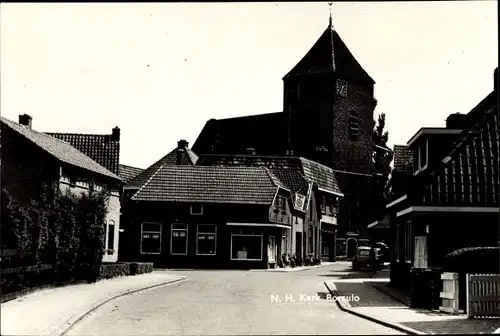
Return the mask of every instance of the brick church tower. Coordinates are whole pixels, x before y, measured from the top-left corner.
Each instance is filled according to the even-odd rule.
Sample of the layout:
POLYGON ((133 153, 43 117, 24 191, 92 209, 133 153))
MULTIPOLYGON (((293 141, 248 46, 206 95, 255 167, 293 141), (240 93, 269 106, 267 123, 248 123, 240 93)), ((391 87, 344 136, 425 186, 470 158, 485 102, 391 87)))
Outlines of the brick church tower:
POLYGON ((218 120, 212 119, 207 122, 192 148, 197 154, 243 154, 247 148, 251 148, 259 155, 286 155, 301 156, 318 162, 333 168, 345 196, 341 202, 338 220, 340 236, 349 231, 362 231, 372 218, 365 217, 371 213, 364 206, 370 204, 369 195, 369 186, 372 170, 374 111, 376 104, 374 96, 374 81, 361 66, 351 53, 334 28, 330 16, 330 23, 314 45, 289 73, 284 76, 284 106, 282 112, 255 115, 218 120))
POLYGON ((374 97, 374 81, 359 64, 335 30, 330 16, 330 24, 310 50, 284 78, 284 103, 283 112, 288 115, 289 123, 288 135, 289 149, 295 155, 304 156, 331 167, 335 170, 342 189, 347 196, 340 212, 339 222, 350 222, 344 227, 351 231, 362 230, 369 219, 361 208, 369 204, 369 182, 372 172, 372 167, 374 112, 377 103, 374 97))

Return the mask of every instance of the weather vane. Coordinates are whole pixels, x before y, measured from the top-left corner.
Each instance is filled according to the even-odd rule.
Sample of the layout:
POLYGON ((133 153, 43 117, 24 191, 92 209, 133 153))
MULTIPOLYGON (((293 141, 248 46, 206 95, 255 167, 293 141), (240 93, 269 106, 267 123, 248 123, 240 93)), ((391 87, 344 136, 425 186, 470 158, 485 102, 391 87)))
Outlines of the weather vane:
POLYGON ((330 27, 332 24, 332 4, 333 4, 331 1, 329 4, 328 2, 329 8, 329 15, 330 13, 329 19, 330 27))

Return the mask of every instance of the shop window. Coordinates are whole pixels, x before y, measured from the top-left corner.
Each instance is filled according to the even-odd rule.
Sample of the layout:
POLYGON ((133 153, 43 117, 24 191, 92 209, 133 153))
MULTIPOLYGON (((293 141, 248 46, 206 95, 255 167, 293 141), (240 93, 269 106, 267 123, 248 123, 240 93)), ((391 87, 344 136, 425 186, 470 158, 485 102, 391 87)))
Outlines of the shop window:
POLYGON ((262 254, 263 246, 263 235, 247 234, 231 234, 231 260, 238 260, 261 261, 263 258, 262 254))

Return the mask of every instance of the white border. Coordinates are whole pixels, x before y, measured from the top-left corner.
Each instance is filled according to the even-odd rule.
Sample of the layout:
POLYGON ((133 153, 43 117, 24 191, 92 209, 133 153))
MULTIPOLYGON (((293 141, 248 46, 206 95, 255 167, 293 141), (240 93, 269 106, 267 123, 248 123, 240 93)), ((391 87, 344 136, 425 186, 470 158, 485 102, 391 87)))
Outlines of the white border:
POLYGON ((203 256, 215 256, 217 252, 217 225, 215 224, 211 224, 199 223, 201 224, 197 224, 196 235, 196 255, 203 256), (215 239, 215 244, 214 253, 199 253, 198 250, 198 244, 199 240, 198 237, 200 233, 208 235, 209 234, 213 234, 215 239), (199 225, 210 225, 214 226, 215 229, 214 232, 200 232, 199 229, 199 225))
POLYGON ((318 191, 319 191, 331 194, 342 197, 344 197, 344 194, 341 193, 328 190, 318 187, 318 191))
POLYGON ((170 239, 170 255, 182 255, 184 256, 188 254, 188 242, 189 236, 188 231, 188 227, 187 223, 173 223, 171 224, 170 239), (173 254, 172 249, 173 231, 185 231, 186 233, 186 252, 184 253, 174 253, 173 254), (176 225, 182 224, 186 226, 186 229, 173 229, 173 225, 175 224, 176 225))
POLYGON ((190 204, 190 215, 194 215, 198 216, 203 215, 204 209, 203 204, 199 204, 201 207, 201 212, 199 213, 194 213, 192 208, 193 206, 193 204, 190 204))
POLYGON ((260 227, 275 227, 282 228, 291 229, 291 226, 284 225, 280 224, 266 223, 241 223, 229 222, 225 225, 230 226, 246 226, 253 227, 251 226, 260 227))
POLYGON ((233 261, 262 261, 263 259, 263 234, 258 235, 254 234, 237 234, 231 233, 230 246, 230 260, 233 261), (233 258, 232 256, 233 236, 243 236, 260 237, 261 239, 261 246, 260 250, 261 258, 259 259, 243 259, 233 258))
POLYGON ((140 250, 140 254, 149 255, 160 255, 162 250, 162 234, 163 224, 159 222, 142 222, 141 225, 141 231, 140 250), (142 251, 143 235, 144 232, 149 233, 160 233, 160 251, 158 252, 144 252, 142 251), (160 231, 144 231, 143 228, 143 224, 159 224, 160 226, 160 231))
POLYGON ((389 208, 407 199, 409 197, 406 195, 403 196, 393 201, 386 205, 386 208, 389 208))
POLYGON ((438 134, 442 135, 451 134, 459 134, 463 131, 461 130, 454 129, 438 128, 422 128, 407 142, 407 146, 411 146, 422 134, 438 134))
POLYGON ((499 207, 463 207, 431 206, 413 206, 396 213, 396 216, 399 217, 412 212, 471 212, 492 213, 499 212, 499 207))

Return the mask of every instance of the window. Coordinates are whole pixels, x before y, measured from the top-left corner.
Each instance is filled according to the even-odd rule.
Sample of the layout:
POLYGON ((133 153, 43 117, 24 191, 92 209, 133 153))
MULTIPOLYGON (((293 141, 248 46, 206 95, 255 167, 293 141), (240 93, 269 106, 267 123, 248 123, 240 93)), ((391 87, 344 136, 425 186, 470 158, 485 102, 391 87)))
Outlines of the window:
POLYGON ((263 246, 263 236, 254 234, 231 234, 231 260, 240 260, 261 261, 263 258, 262 254, 263 246))
POLYGON ((396 226, 395 247, 395 256, 396 262, 399 262, 400 254, 400 226, 398 223, 396 226))
POLYGON ((141 224, 141 254, 161 254, 161 245, 162 227, 162 223, 150 223, 146 222, 141 224))
POLYGON ((216 225, 212 224, 198 224, 197 229, 197 255, 216 255, 216 225))
POLYGON ((187 238, 188 234, 188 228, 187 224, 173 223, 171 233, 171 238, 170 255, 187 255, 188 242, 187 238))
POLYGON ((70 175, 69 181, 70 187, 76 187, 76 184, 77 180, 75 176, 73 174, 71 177, 70 175))
POLYGON ((203 213, 203 205, 201 204, 194 204, 190 205, 190 214, 193 215, 202 215, 203 213))
POLYGON ((411 263, 413 258, 412 252, 413 250, 413 244, 411 228, 411 221, 407 221, 405 224, 405 261, 411 263))
POLYGON ((349 116, 348 127, 349 139, 352 141, 358 141, 359 137, 359 127, 360 121, 356 112, 352 111, 351 111, 349 116))
POLYGON ((284 212, 286 211, 286 198, 282 196, 277 196, 276 201, 276 205, 275 207, 276 209, 281 211, 284 212))
POLYGON ((313 253, 313 229, 310 225, 312 224, 309 224, 308 235, 309 240, 308 253, 313 253))
POLYGON ((108 254, 113 254, 114 252, 114 246, 115 226, 115 222, 112 220, 111 219, 108 223, 107 228, 108 226, 107 246, 108 254))

